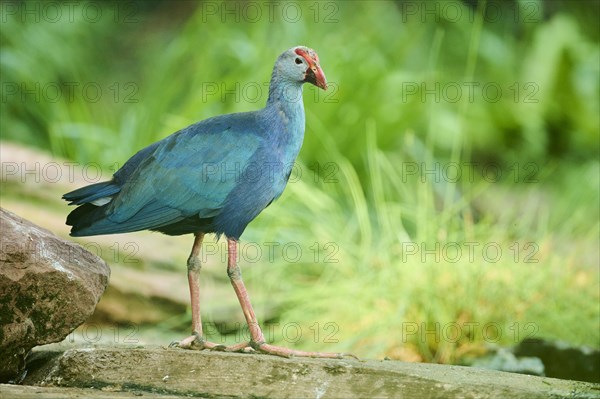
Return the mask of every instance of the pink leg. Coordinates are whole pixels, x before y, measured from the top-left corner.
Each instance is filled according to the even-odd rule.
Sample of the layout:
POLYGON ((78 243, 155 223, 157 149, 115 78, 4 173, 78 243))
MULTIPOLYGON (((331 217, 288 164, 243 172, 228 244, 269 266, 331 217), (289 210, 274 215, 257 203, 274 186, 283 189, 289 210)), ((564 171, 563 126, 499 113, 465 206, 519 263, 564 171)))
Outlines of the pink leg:
POLYGON ((320 352, 312 352, 300 351, 272 345, 266 343, 264 336, 258 322, 250 301, 247 291, 243 282, 240 269, 237 263, 237 241, 233 239, 228 239, 228 266, 227 270, 231 283, 238 298, 251 334, 251 340, 247 343, 235 345, 227 348, 226 351, 240 351, 247 352, 253 349, 260 352, 285 357, 291 357, 295 356, 304 357, 327 358, 343 358, 346 356, 357 358, 353 354, 320 352))
POLYGON ((204 340, 201 318, 200 301, 199 275, 201 268, 199 256, 204 233, 199 233, 195 235, 194 243, 189 257, 187 261, 189 289, 190 293, 192 312, 192 335, 179 342, 172 343, 171 345, 186 349, 225 349, 225 345, 220 345, 210 342, 204 340))

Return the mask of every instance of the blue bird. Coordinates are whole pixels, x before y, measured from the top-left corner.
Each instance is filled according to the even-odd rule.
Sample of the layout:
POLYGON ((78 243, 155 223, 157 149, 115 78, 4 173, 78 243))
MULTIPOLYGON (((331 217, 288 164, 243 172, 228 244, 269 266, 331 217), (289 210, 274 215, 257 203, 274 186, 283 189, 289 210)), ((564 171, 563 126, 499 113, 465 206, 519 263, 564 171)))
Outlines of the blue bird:
POLYGON ((77 206, 68 216, 66 223, 72 227, 71 236, 87 236, 151 230, 170 235, 194 234, 194 242, 187 264, 192 310, 192 335, 175 344, 181 348, 235 351, 256 351, 283 356, 296 356, 341 358, 346 354, 299 351, 267 344, 252 307, 237 264, 238 241, 248 224, 265 208, 282 194, 303 141, 305 126, 305 116, 302 95, 302 85, 307 82, 326 90, 327 83, 315 51, 303 46, 297 46, 286 51, 277 58, 272 74, 266 106, 257 111, 216 116, 191 125, 137 152, 113 176, 112 180, 87 186, 65 194, 62 198, 77 206), (199 291, 200 253, 203 236, 208 233, 226 236, 228 243, 228 260, 227 271, 241 306, 251 334, 249 342, 227 347, 206 341, 203 336, 200 309, 199 291))

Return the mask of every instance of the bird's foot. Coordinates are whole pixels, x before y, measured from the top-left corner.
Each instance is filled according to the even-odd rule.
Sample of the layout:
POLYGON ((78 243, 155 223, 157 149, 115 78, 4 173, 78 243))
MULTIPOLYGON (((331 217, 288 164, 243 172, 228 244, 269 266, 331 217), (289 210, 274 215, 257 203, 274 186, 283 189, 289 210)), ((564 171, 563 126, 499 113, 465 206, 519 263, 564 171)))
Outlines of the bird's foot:
POLYGON ((216 351, 244 353, 258 353, 269 354, 288 358, 297 357, 322 358, 338 359, 353 358, 360 361, 358 357, 350 353, 320 352, 293 350, 289 348, 272 345, 264 342, 258 343, 251 341, 228 346, 207 341, 202 337, 197 334, 193 334, 179 342, 172 342, 168 347, 176 347, 184 349, 198 350, 202 350, 206 349, 216 351))
POLYGON ((169 346, 171 348, 175 347, 183 349, 198 350, 203 350, 205 349, 219 351, 223 351, 227 349, 225 345, 213 343, 214 342, 206 341, 201 335, 194 333, 180 341, 176 341, 172 342, 169 346))
POLYGON ((288 358, 295 357, 325 358, 336 359, 353 358, 357 360, 361 360, 356 356, 349 353, 320 352, 306 351, 302 351, 268 344, 264 342, 260 343, 257 343, 253 341, 248 342, 226 347, 225 352, 238 352, 251 353, 255 352, 274 355, 288 358))

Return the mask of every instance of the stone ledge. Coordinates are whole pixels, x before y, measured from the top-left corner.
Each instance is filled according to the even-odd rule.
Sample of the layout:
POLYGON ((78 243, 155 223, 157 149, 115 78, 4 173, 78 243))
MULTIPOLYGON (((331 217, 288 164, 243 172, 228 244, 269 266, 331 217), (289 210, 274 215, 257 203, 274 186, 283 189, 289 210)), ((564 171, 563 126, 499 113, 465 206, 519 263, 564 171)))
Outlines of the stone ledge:
MULTIPOLYGON (((108 397, 107 393, 127 392, 131 394, 203 397, 236 398, 264 397, 269 398, 354 398, 358 397, 381 398, 552 398, 597 398, 600 393, 600 385, 580 382, 539 377, 457 366, 387 361, 328 360, 296 358, 288 359, 258 354, 240 354, 203 351, 199 352, 155 347, 136 348, 126 347, 93 347, 54 352, 38 350, 30 358, 28 374, 23 383, 40 387, 94 388, 100 397, 108 397)), ((9 397, 27 397, 15 394, 9 397)))
POLYGON ((146 392, 115 392, 108 390, 101 390, 90 388, 45 387, 16 385, 0 384, 0 399, 122 399, 136 397, 143 399, 178 399, 182 397, 178 395, 165 395, 146 392))

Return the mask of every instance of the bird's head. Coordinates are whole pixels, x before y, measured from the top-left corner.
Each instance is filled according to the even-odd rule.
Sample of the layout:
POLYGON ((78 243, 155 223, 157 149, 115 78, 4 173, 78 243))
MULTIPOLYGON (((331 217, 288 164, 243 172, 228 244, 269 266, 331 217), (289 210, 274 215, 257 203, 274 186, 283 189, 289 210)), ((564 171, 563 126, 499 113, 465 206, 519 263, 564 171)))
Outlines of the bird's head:
POLYGON ((297 46, 286 51, 280 56, 276 65, 282 75, 289 80, 303 83, 308 82, 324 90, 328 89, 325 76, 320 66, 318 56, 314 50, 304 46, 297 46))

